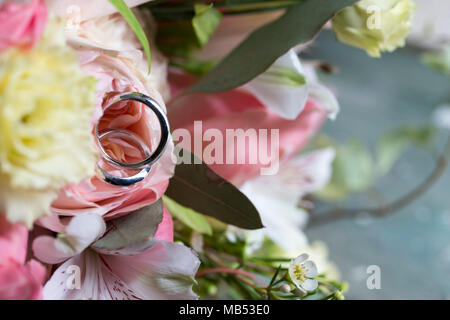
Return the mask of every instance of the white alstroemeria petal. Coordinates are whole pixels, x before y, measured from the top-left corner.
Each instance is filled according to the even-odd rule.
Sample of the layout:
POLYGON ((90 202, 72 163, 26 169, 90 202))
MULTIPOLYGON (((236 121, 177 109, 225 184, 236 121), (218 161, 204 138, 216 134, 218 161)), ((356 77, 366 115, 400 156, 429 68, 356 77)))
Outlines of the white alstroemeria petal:
POLYGON ((444 129, 450 130, 450 104, 444 104, 439 106, 433 111, 432 117, 433 121, 433 123, 438 127, 444 129))
POLYGON ((327 87, 317 82, 308 82, 309 99, 316 101, 320 105, 325 108, 328 112, 328 116, 331 120, 335 120, 336 117, 340 110, 339 104, 333 92, 327 87))
MULTIPOLYGON (((305 224, 307 219, 306 212, 294 205, 294 201, 290 202, 285 201, 271 194, 272 188, 268 188, 268 184, 259 183, 259 178, 244 184, 240 189, 252 202, 258 210, 260 214, 262 222, 265 228, 261 229, 269 238, 286 251, 295 251, 307 245, 307 240, 301 228, 305 224)), ((255 232, 261 232, 259 230, 255 232)))
POLYGON ((307 261, 306 261, 302 264, 305 266, 306 270, 305 269, 305 274, 308 278, 312 278, 316 276, 317 276, 318 272, 316 265, 313 261, 309 260, 307 261))
POLYGON ((38 259, 46 263, 53 264, 59 263, 67 259, 80 253, 101 236, 104 234, 106 227, 102 217, 96 214, 91 214, 89 213, 76 216, 71 220, 66 229, 66 234, 62 235, 61 237, 55 238, 48 236, 40 236, 35 239, 32 246, 34 254, 38 259))
POLYGON ((295 157, 280 168, 279 173, 273 176, 282 180, 278 182, 284 185, 283 191, 286 195, 286 188, 290 196, 297 200, 304 196, 304 195, 318 191, 325 187, 330 181, 332 173, 332 164, 335 157, 335 150, 332 148, 325 148, 323 149, 317 150, 295 157))
POLYGON ((164 241, 158 241, 155 245, 145 252, 141 254, 130 256, 114 255, 116 256, 102 256, 104 260, 110 268, 111 272, 128 285, 135 295, 143 299, 196 299, 197 295, 192 290, 192 286, 195 281, 194 278, 200 263, 195 253, 190 249, 182 245, 164 241))
MULTIPOLYGON (((334 149, 330 148, 326 148, 317 150, 297 156, 282 165, 276 175, 268 176, 260 176, 244 184, 241 189, 248 196, 254 196, 258 201, 258 198, 267 199, 266 202, 271 198, 282 201, 296 208, 300 198, 309 193, 315 192, 321 189, 327 185, 331 177, 332 171, 332 165, 335 155, 334 149)), ((305 221, 307 216, 304 216, 305 221)))
POLYGON ((305 290, 309 292, 314 291, 318 286, 318 280, 308 279, 302 283, 301 287, 305 290))
POLYGON ((243 87, 252 93, 268 108, 280 116, 287 119, 295 119, 300 114, 304 107, 308 98, 308 86, 300 81, 302 79, 306 80, 303 75, 303 69, 297 54, 291 49, 284 55, 277 59, 275 63, 264 73, 254 79, 243 87), (291 77, 295 76, 296 80, 291 77))

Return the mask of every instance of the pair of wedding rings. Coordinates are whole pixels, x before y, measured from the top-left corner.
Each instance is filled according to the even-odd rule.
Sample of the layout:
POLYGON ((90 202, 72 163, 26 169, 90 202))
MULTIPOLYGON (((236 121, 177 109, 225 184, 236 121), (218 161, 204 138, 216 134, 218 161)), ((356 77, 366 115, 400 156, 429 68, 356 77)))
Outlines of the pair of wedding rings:
POLYGON ((153 164, 163 155, 168 142, 170 133, 168 120, 164 112, 155 100, 141 93, 133 92, 131 93, 123 94, 104 109, 104 114, 113 106, 125 101, 135 101, 141 103, 150 109, 156 116, 160 124, 161 134, 159 143, 153 152, 144 140, 134 133, 128 130, 119 128, 112 128, 100 130, 98 123, 94 129, 98 146, 101 152, 102 158, 97 165, 97 174, 100 179, 110 184, 118 186, 130 186, 142 181, 149 175, 153 164), (107 139, 112 139, 119 138, 128 142, 137 147, 141 153, 143 160, 137 162, 129 163, 120 161, 109 154, 105 149, 103 143, 107 139), (102 161, 105 161, 114 168, 119 169, 121 173, 128 170, 138 170, 138 173, 128 176, 122 176, 114 175, 103 168, 102 161))

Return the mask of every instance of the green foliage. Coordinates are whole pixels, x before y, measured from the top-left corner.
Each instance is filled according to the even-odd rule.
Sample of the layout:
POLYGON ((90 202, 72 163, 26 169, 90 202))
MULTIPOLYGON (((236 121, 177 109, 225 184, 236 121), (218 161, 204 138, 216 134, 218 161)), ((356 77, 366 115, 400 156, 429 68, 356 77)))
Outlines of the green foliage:
POLYGON ((425 149, 433 140, 437 132, 436 128, 429 126, 423 126, 421 127, 406 127, 393 130, 384 134, 379 140, 377 146, 377 165, 380 174, 386 174, 400 157, 409 147, 414 145, 425 149))
POLYGON ((207 44, 207 43, 219 24, 222 17, 222 14, 214 8, 212 3, 209 5, 198 4, 194 5, 195 16, 192 20, 192 24, 196 35, 200 45, 202 47, 207 44))
POLYGON ((431 52, 423 55, 422 57, 422 61, 429 66, 434 69, 446 75, 450 76, 450 44, 440 51, 436 52, 431 52))
POLYGON ((103 237, 92 244, 93 247, 110 250, 115 250, 138 244, 152 237, 156 231, 159 224, 161 223, 163 214, 162 201, 159 200, 154 203, 122 217, 108 221, 107 226, 107 231, 103 237))
POLYGON ((229 90, 244 84, 265 71, 274 63, 276 59, 285 53, 294 46, 309 41, 316 35, 326 22, 340 10, 356 2, 356 0, 305 0, 288 8, 285 14, 273 22, 267 24, 250 34, 246 39, 195 85, 188 92, 207 92, 211 93, 229 90))
POLYGON ((185 207, 179 204, 173 200, 166 196, 164 196, 163 201, 168 210, 172 216, 178 219, 187 226, 193 230, 207 235, 212 235, 213 231, 211 226, 203 215, 200 214, 191 209, 185 207))
POLYGON ((191 164, 183 163, 176 166, 175 172, 170 182, 166 195, 185 207, 191 208, 197 212, 210 216, 228 224, 234 225, 246 229, 258 229, 263 227, 258 211, 247 197, 234 186, 218 175, 187 150, 177 148, 176 154, 181 160, 185 160, 187 154, 191 164))

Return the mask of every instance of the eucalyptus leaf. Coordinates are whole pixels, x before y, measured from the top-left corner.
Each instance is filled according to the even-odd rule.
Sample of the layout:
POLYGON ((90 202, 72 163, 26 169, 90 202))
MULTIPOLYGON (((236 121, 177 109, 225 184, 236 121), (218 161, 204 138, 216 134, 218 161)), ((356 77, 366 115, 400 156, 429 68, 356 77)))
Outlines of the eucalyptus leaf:
POLYGON ((189 159, 191 164, 185 162, 176 166, 174 175, 170 181, 166 194, 180 204, 201 213, 215 218, 225 223, 246 229, 258 229, 263 227, 258 211, 248 198, 233 185, 218 175, 191 153, 187 150, 176 147, 176 153, 179 158, 184 160, 189 159))
POLYGON ((104 236, 95 242, 92 246, 98 248, 105 250, 117 250, 137 244, 149 239, 153 236, 162 220, 163 214, 162 200, 159 200, 152 204, 144 207, 122 217, 111 220, 107 223, 107 230, 104 236))
POLYGON ((200 4, 196 4, 194 7, 195 15, 192 20, 192 24, 196 35, 200 45, 202 47, 207 43, 219 24, 222 17, 222 14, 213 7, 213 4, 207 5, 200 4))
POLYGON ((139 22, 135 16, 132 11, 123 0, 108 0, 118 11, 121 14, 135 34, 142 46, 147 57, 148 65, 148 73, 150 73, 151 67, 151 56, 150 45, 145 33, 139 22))
POLYGON ((173 217, 178 219, 193 230, 207 235, 212 235, 213 231, 211 226, 203 215, 200 214, 189 208, 183 206, 179 204, 175 201, 164 195, 163 201, 167 209, 173 217))
POLYGON ((298 4, 290 6, 280 18, 256 30, 226 57, 210 72, 192 87, 187 92, 207 92, 212 93, 230 90, 246 83, 269 68, 278 58, 294 46, 309 41, 318 33, 325 23, 333 17, 340 10, 357 2, 357 0, 303 0, 298 4))

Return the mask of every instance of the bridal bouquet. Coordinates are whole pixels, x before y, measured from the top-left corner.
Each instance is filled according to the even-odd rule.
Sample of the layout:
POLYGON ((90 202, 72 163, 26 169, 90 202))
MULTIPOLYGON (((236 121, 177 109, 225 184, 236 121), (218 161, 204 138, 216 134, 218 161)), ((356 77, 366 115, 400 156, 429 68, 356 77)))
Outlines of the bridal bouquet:
POLYGON ((314 204, 310 195, 324 189, 332 178, 336 150, 328 145, 309 142, 327 119, 335 120, 340 109, 334 91, 321 83, 315 69, 328 67, 316 61, 303 61, 298 57, 322 28, 332 28, 338 40, 367 51, 371 57, 404 45, 415 6, 411 0, 349 0, 123 1, 48 0, 12 1, 0 1, 0 299, 198 299, 218 298, 253 299, 343 299, 347 285, 339 279, 338 269, 328 259, 326 246, 319 242, 310 243, 301 229, 307 224, 309 211, 314 204))

